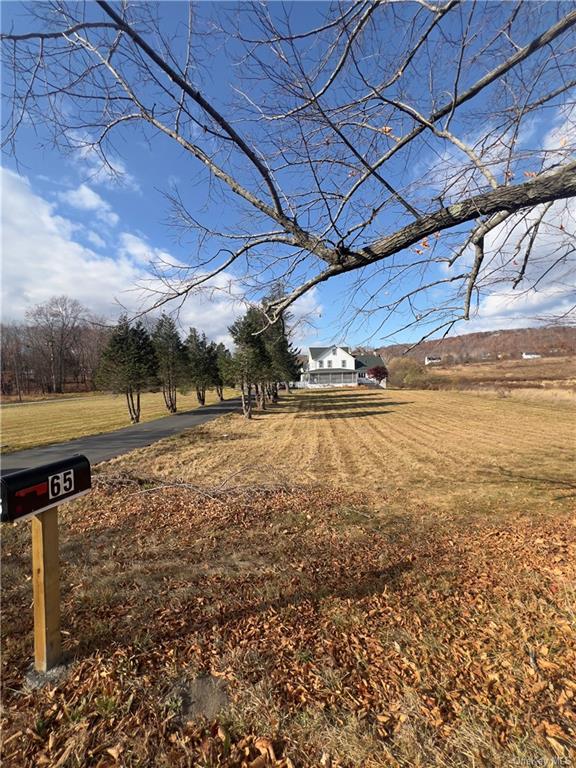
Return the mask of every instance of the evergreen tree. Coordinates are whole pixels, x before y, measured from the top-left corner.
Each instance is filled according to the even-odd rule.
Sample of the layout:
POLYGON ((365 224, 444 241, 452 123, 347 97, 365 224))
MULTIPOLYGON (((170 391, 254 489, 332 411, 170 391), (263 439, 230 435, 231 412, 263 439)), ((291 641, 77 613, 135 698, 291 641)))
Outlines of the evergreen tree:
POLYGON ((216 347, 216 363, 217 373, 215 386, 220 401, 224 400, 223 393, 224 386, 235 386, 232 356, 230 352, 223 343, 219 343, 216 347))
POLYGON ((215 345, 207 340, 205 333, 200 333, 192 327, 186 340, 187 362, 187 377, 190 383, 195 387, 198 401, 200 405, 204 405, 206 389, 216 385, 217 371, 215 345))
MULTIPOLYGON (((289 389, 289 382, 293 381, 299 377, 298 351, 292 345, 289 336, 288 325, 290 321, 290 315, 284 311, 273 325, 268 326, 264 334, 269 356, 272 364, 272 373, 270 387, 270 394, 273 401, 277 400, 278 394, 278 382, 284 382, 289 389)), ((281 300, 285 295, 284 287, 279 283, 272 288, 270 295, 263 302, 265 307, 271 303, 281 300)))
POLYGON ((124 315, 112 333, 108 344, 103 353, 97 377, 97 384, 101 388, 125 395, 132 424, 140 421, 140 393, 156 383, 157 363, 155 351, 150 336, 140 321, 131 326, 124 315))
POLYGON ((184 383, 186 372, 186 351, 174 322, 171 318, 163 314, 156 324, 152 335, 152 339, 158 363, 158 376, 162 389, 164 400, 168 411, 174 414, 177 410, 177 389, 184 383))
POLYGON ((278 397, 278 383, 283 381, 288 389, 289 383, 299 377, 299 366, 297 358, 298 352, 293 347, 288 336, 285 320, 282 315, 275 323, 267 328, 264 334, 266 346, 271 363, 271 373, 267 392, 274 403, 278 397))
POLYGON ((271 361, 262 332, 264 325, 264 318, 260 310, 253 308, 249 308, 244 316, 238 319, 229 329, 236 346, 236 350, 233 356, 233 368, 236 380, 241 390, 243 412, 247 419, 252 417, 252 392, 255 391, 260 408, 265 408, 265 383, 269 376, 271 368, 271 361))

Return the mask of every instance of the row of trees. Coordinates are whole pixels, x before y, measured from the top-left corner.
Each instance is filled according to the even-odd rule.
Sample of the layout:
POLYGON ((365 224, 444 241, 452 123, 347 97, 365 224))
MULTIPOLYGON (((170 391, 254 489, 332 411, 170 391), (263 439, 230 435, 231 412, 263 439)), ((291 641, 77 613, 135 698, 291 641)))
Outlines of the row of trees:
POLYGON ((205 405, 207 389, 214 388, 222 401, 224 385, 230 383, 227 379, 228 362, 231 355, 224 345, 209 341, 205 334, 191 328, 188 337, 183 342, 172 318, 162 315, 150 333, 141 321, 131 324, 124 316, 112 331, 108 344, 103 352, 96 380, 97 387, 125 395, 131 421, 136 424, 140 420, 142 392, 161 389, 167 410, 171 413, 177 412, 177 393, 195 389, 199 405, 205 405))
POLYGON ((291 346, 284 315, 273 325, 268 324, 263 311, 255 307, 250 309, 229 328, 235 347, 233 354, 223 345, 209 340, 204 333, 192 327, 183 341, 173 320, 164 314, 154 323, 148 320, 131 323, 123 316, 115 327, 92 315, 78 301, 61 295, 27 311, 25 324, 2 324, 2 358, 1 381, 3 395, 16 394, 20 400, 26 394, 103 389, 123 394, 126 398, 131 422, 139 422, 142 392, 161 389, 168 412, 175 413, 177 409, 177 393, 195 390, 199 404, 205 405, 207 389, 214 389, 222 401, 224 386, 236 386, 242 391, 243 413, 250 418, 254 402, 261 409, 278 398, 278 384, 298 379, 297 351, 291 346))
POLYGON ((199 405, 205 405, 207 389, 215 389, 222 401, 224 386, 236 386, 241 390, 243 414, 251 419, 254 401, 260 409, 265 409, 268 402, 277 402, 279 382, 286 384, 298 376, 297 352, 291 346, 283 317, 274 325, 264 325, 264 312, 256 308, 251 308, 229 328, 236 347, 233 354, 223 345, 208 340, 205 334, 192 328, 183 342, 171 317, 162 315, 150 334, 141 322, 131 324, 124 316, 113 331, 103 354, 97 377, 97 387, 125 395, 131 422, 136 423, 140 420, 142 391, 161 388, 167 410, 173 414, 177 409, 177 393, 195 389, 199 405))
POLYGON ((229 361, 228 377, 233 379, 241 390, 243 412, 246 418, 251 418, 254 399, 260 409, 265 409, 267 402, 276 402, 278 398, 278 386, 280 382, 289 382, 299 378, 299 365, 297 359, 297 352, 291 345, 286 328, 286 321, 283 315, 272 325, 266 324, 264 310, 252 307, 229 328, 230 332, 235 344, 236 351, 229 361))

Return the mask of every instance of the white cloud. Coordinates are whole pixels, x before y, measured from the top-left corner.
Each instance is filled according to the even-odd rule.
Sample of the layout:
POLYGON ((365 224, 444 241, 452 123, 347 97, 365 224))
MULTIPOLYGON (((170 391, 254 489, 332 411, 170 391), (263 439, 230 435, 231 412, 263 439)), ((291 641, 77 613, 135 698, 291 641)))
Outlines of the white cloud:
POLYGON ((173 259, 169 253, 160 249, 151 246, 144 238, 128 232, 121 232, 119 240, 120 245, 119 249, 120 253, 143 265, 160 262, 165 262, 174 263, 173 259))
POLYGON ((134 176, 128 172, 126 165, 119 157, 111 157, 108 153, 105 157, 90 141, 86 136, 78 135, 76 141, 77 154, 73 155, 75 165, 81 176, 96 185, 102 185, 110 188, 119 187, 132 192, 141 192, 140 185, 134 176))
POLYGON ((85 184, 80 184, 80 186, 72 190, 58 194, 58 199, 79 210, 95 212, 98 219, 111 226, 115 226, 119 222, 119 217, 112 209, 110 205, 100 195, 85 184))
POLYGON ((458 327, 459 332, 473 332, 526 327, 546 322, 553 317, 574 315, 575 295, 570 296, 568 291, 556 287, 548 287, 536 292, 517 293, 510 290, 503 290, 495 292, 486 297, 482 303, 478 316, 467 323, 464 330, 462 325, 458 327))
POLYGON ((297 299, 289 309, 291 320, 292 339, 294 344, 299 348, 303 348, 309 345, 317 338, 318 332, 314 322, 321 317, 324 309, 320 301, 318 293, 318 289, 315 287, 297 299))
MULTIPOLYGON (((477 283, 481 288, 480 304, 472 321, 466 324, 466 331, 492 330, 501 328, 522 327, 565 315, 576 305, 574 270, 576 260, 573 245, 576 240, 576 200, 572 198, 555 202, 545 213, 539 226, 523 278, 513 290, 512 285, 522 269, 523 260, 533 227, 545 210, 543 205, 513 215, 486 235, 484 246, 485 258, 477 283)), ((543 134, 541 122, 531 121, 521 141, 536 143, 546 152, 544 167, 567 161, 576 142, 576 107, 558 109, 551 119, 547 118, 547 129, 543 134)), ((470 267, 474 258, 473 248, 468 248, 452 268, 443 268, 444 274, 454 274, 470 267)))
POLYGON ((550 166, 559 162, 564 162, 570 159, 576 145, 576 106, 572 105, 568 105, 558 110, 552 125, 544 137, 543 142, 543 149, 549 153, 546 158, 545 165, 550 166))
MULTIPOLYGON (((145 266, 149 256, 171 258, 169 254, 148 244, 144 239, 126 232, 122 234, 118 251, 102 255, 84 246, 75 239, 78 233, 85 233, 84 227, 57 214, 56 206, 34 192, 28 180, 7 169, 1 169, 2 209, 2 316, 5 321, 22 321, 27 309, 36 304, 47 301, 51 296, 64 294, 76 299, 93 312, 115 319, 121 312, 119 302, 132 313, 153 302, 151 294, 134 288, 145 283, 153 290, 161 287, 149 274, 145 266)), ((223 272, 210 282, 208 291, 195 294, 186 299, 178 310, 174 301, 164 307, 168 312, 177 310, 180 323, 185 333, 191 325, 203 331, 213 340, 230 342, 228 328, 244 310, 241 291, 231 274, 223 272)), ((89 231, 86 236, 101 248, 103 242, 97 234, 89 231)))
POLYGON ((216 286, 211 293, 200 293, 188 298, 177 315, 184 335, 188 333, 190 326, 205 332, 210 339, 224 343, 228 346, 233 345, 228 329, 247 307, 240 297, 236 297, 228 292, 229 287, 222 282, 222 286, 216 286))
MULTIPOLYGON (((544 216, 537 233, 523 279, 514 290, 511 285, 521 269, 525 250, 528 241, 527 232, 542 213, 543 207, 538 206, 523 217, 519 213, 491 232, 486 238, 485 249, 487 266, 480 275, 479 282, 485 286, 477 315, 467 327, 471 331, 525 326, 553 316, 564 316, 576 304, 575 257, 572 245, 576 239, 576 200, 556 201, 544 216), (499 283, 491 288, 494 273, 498 275, 499 283), (517 243, 523 237, 523 247, 517 252, 517 243)), ((467 254, 467 260, 471 260, 471 254, 467 254)))
POLYGON ((2 169, 2 315, 8 319, 22 319, 26 309, 55 295, 67 294, 77 299, 93 311, 115 317, 119 312, 113 299, 138 278, 139 270, 128 260, 102 256, 83 246, 73 238, 78 228, 73 222, 56 214, 55 206, 34 193, 26 179, 6 169, 2 169))
POLYGON ((90 242, 97 247, 104 248, 106 244, 103 238, 94 231, 88 231, 86 236, 89 241, 90 242))

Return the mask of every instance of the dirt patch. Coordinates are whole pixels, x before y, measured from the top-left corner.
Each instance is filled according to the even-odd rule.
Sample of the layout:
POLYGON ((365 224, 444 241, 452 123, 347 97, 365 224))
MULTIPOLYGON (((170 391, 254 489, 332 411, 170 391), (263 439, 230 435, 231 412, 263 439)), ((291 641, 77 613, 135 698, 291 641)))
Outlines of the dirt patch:
POLYGON ((192 719, 205 718, 210 720, 216 718, 227 706, 229 702, 224 681, 211 675, 205 675, 180 686, 177 692, 182 701, 182 716, 186 719, 192 719))

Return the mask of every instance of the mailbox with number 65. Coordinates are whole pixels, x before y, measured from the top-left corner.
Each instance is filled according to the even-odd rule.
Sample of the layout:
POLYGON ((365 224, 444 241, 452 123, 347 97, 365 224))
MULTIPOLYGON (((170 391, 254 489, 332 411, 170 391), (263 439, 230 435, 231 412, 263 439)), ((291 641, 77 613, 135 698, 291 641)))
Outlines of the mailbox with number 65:
POLYGON ((11 522, 33 515, 88 492, 91 487, 91 474, 89 461, 83 455, 77 455, 68 459, 41 466, 36 468, 12 473, 1 478, 1 522, 11 522))
POLYGON ((57 505, 88 493, 91 487, 91 474, 89 461, 81 454, 68 459, 48 464, 32 469, 15 472, 1 478, 1 522, 17 522, 32 516, 32 563, 33 569, 35 666, 38 671, 45 672, 59 663, 61 656, 58 537, 57 505))

